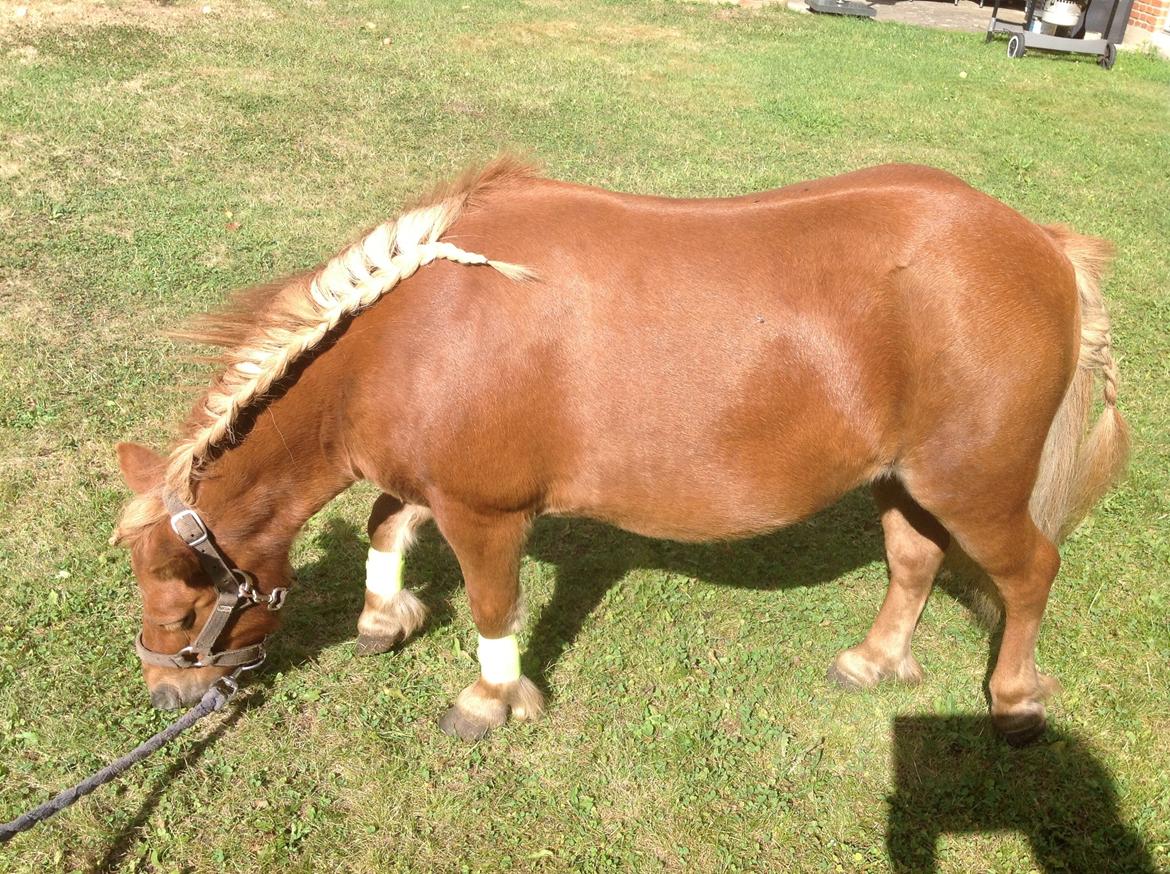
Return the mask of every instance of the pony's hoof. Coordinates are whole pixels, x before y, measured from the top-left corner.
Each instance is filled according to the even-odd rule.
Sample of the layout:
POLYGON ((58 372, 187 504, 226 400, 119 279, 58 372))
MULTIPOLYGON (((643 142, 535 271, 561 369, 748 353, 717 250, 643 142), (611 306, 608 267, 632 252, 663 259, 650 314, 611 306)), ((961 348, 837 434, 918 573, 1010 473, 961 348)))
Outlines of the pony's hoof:
POLYGON ((483 738, 493 729, 501 726, 507 721, 508 707, 504 702, 485 698, 477 698, 471 706, 465 699, 467 689, 439 721, 439 727, 445 733, 465 741, 477 741, 483 738))
POLYGON ((996 729, 1008 744, 1014 747, 1022 747, 1030 744, 1042 735, 1046 729, 1046 719, 1042 710, 1018 713, 998 714, 993 714, 993 723, 996 729))
POLYGON ((830 682, 845 688, 854 690, 872 688, 884 679, 894 679, 900 682, 913 685, 920 683, 923 677, 923 671, 915 658, 908 654, 895 664, 887 663, 868 657, 865 652, 856 647, 839 652, 827 672, 827 678, 830 682))
POLYGON ((826 678, 828 682, 838 687, 852 691, 860 690, 868 687, 866 684, 840 670, 835 660, 828 668, 826 674, 826 678))
POLYGON ((439 725, 442 731, 467 741, 480 740, 493 729, 502 726, 510 716, 517 721, 536 721, 543 715, 543 696, 537 688, 527 677, 521 676, 517 681, 501 685, 489 684, 481 679, 462 691, 452 706, 440 720, 439 725))
POLYGON ((386 653, 398 647, 405 640, 405 635, 401 633, 386 635, 369 635, 359 633, 355 643, 355 655, 362 657, 386 653))
POLYGON ((355 650, 357 656, 369 656, 388 652, 399 646, 422 628, 426 621, 427 611, 425 606, 414 594, 403 588, 387 599, 367 591, 365 607, 358 621, 358 634, 355 650))

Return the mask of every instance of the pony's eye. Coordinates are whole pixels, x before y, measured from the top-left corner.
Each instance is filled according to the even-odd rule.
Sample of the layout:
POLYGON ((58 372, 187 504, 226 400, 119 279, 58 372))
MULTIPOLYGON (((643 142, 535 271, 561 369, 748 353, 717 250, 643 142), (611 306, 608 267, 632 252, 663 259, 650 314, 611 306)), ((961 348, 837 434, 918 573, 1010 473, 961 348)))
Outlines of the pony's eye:
POLYGON ((168 622, 162 622, 156 623, 160 628, 166 631, 178 631, 190 628, 194 620, 194 613, 190 612, 180 619, 168 622))

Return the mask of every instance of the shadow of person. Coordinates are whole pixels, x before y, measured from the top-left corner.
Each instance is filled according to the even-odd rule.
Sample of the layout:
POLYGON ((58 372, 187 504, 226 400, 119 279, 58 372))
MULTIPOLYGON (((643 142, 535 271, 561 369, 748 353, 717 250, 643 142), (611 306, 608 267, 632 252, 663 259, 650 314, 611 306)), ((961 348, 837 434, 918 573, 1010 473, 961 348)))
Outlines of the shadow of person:
POLYGON ((1047 872, 1156 872, 1152 859, 1142 840, 1122 822, 1117 807, 1117 791, 1113 778, 1084 741, 1069 733, 1050 728, 1046 736, 1052 743, 1016 750, 1008 749, 994 732, 989 718, 982 716, 898 716, 893 723, 895 791, 890 798, 886 841, 892 870, 904 874, 936 871, 936 846, 941 835, 1015 831, 1029 840, 1037 867, 1047 872))

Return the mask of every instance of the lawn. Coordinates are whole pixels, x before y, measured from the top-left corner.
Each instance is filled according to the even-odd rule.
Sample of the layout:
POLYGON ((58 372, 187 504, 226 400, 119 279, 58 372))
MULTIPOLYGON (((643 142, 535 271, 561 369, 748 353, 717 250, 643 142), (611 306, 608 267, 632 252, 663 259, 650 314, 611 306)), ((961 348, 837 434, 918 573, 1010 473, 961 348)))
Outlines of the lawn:
POLYGON ((232 288, 315 263, 430 183, 507 145, 538 158, 551 175, 632 191, 695 195, 733 194, 894 160, 940 165, 1032 216, 1114 239, 1119 258, 1107 288, 1136 453, 1129 476, 1070 540, 1039 644, 1039 664, 1064 682, 1045 738, 1017 752, 989 735, 983 687, 993 636, 948 588, 932 597, 915 641, 926 682, 856 694, 829 687, 823 675, 834 653, 865 633, 885 590, 880 531, 869 496, 856 493, 814 519, 758 541, 700 547, 650 541, 584 521, 548 520, 538 525, 521 573, 529 607, 525 671, 550 692, 547 717, 467 746, 438 732, 437 718, 474 673, 474 634, 454 558, 432 529, 409 559, 407 581, 433 609, 430 627, 397 654, 355 659, 370 488, 354 488, 309 523, 292 556, 300 580, 266 668, 233 708, 56 819, 0 849, 0 871, 888 871, 947 871, 1142 871, 1170 867, 1170 297, 1170 63, 1126 52, 1113 68, 1035 52, 1016 62, 978 37, 794 13, 663 2, 225 2, 221 3, 51 3, 62 14, 13 20, 13 3, 0 4, 0 507, 0 814, 4 821, 125 751, 171 719, 150 709, 132 646, 140 615, 127 555, 106 542, 125 493, 111 449, 120 438, 162 445, 206 372, 160 332, 220 302, 232 288))

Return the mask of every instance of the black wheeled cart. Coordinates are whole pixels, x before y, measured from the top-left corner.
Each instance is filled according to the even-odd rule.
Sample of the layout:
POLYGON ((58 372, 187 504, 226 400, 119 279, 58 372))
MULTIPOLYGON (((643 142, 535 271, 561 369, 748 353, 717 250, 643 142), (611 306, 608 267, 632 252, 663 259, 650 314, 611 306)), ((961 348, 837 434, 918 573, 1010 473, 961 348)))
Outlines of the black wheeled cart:
POLYGON ((1133 0, 1091 0, 1083 15, 1079 15, 1079 7, 1071 19, 1067 18, 1070 8, 1076 5, 1068 0, 1025 0, 1023 23, 1003 20, 999 16, 1001 0, 995 1, 985 40, 991 41, 997 33, 1009 34, 1007 49, 1009 57, 1021 58, 1029 48, 1093 55, 1104 69, 1111 69, 1115 63, 1117 51, 1116 44, 1120 42, 1124 33, 1126 21, 1118 18, 1119 7, 1123 6, 1126 17, 1133 0), (1100 28, 1096 33, 1089 28, 1100 28))

